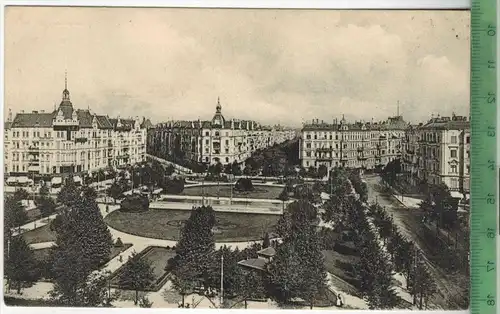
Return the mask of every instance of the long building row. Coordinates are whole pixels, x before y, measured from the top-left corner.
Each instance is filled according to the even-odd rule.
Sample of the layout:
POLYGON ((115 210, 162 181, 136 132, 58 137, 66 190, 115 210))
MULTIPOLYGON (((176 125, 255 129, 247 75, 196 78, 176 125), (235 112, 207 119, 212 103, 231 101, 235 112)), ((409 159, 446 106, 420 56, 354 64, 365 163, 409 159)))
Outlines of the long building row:
POLYGON ((148 153, 158 157, 170 160, 185 160, 195 163, 210 165, 219 162, 223 164, 244 162, 255 150, 264 148, 293 139, 297 136, 296 131, 279 126, 270 127, 261 125, 255 121, 234 119, 226 119, 222 113, 222 107, 218 99, 215 114, 211 120, 173 121, 158 124, 148 132, 148 153))
POLYGON ((417 125, 412 125, 405 122, 402 116, 398 115, 381 122, 359 122, 349 123, 343 118, 339 121, 335 120, 329 123, 317 119, 305 124, 301 130, 299 154, 303 168, 324 166, 331 168, 337 166, 356 168, 372 169, 381 168, 394 159, 400 159, 402 164, 403 178, 410 184, 416 186, 421 183, 437 184, 442 183, 446 184, 451 191, 468 194, 470 190, 469 174, 470 170, 470 124, 466 117, 459 116, 431 118, 428 122, 417 125))
POLYGON ((36 111, 26 113, 22 111, 13 118, 10 110, 7 122, 4 125, 4 172, 13 183, 17 178, 24 183, 28 177, 31 181, 43 178, 44 180, 64 176, 69 173, 84 173, 110 167, 117 167, 145 160, 147 133, 147 128, 151 126, 150 120, 136 118, 132 119, 112 118, 91 112, 90 109, 75 109, 70 99, 70 93, 65 85, 59 107, 50 112, 36 111))

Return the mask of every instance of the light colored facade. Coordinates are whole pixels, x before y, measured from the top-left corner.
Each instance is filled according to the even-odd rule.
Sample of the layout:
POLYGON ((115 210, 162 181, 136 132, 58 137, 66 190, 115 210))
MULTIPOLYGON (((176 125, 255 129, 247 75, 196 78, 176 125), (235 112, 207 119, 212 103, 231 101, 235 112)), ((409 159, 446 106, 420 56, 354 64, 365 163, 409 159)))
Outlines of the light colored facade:
MULTIPOLYGON (((403 169, 405 173, 405 177, 410 184, 415 185, 425 182, 431 184, 438 184, 442 183, 446 184, 451 191, 467 195, 470 191, 470 123, 466 117, 453 115, 452 117, 443 117, 433 118, 426 123, 408 128, 405 137, 405 153, 402 160, 403 169)), ((458 197, 461 195, 454 193, 458 197)))
POLYGON ((336 166, 371 169, 385 165, 390 161, 400 157, 402 152, 402 143, 405 133, 406 124, 401 116, 396 116, 382 122, 359 122, 349 123, 343 118, 339 121, 335 120, 331 123, 326 123, 317 119, 305 124, 301 131, 299 149, 299 156, 302 166, 306 168, 313 167, 317 168, 321 165, 325 165, 329 169, 336 166))
POLYGON ((36 111, 29 113, 21 112, 16 115, 14 119, 10 116, 6 126, 4 148, 4 166, 5 173, 11 176, 50 177, 72 172, 76 173, 93 171, 110 166, 114 167, 137 162, 145 160, 146 144, 146 136, 145 119, 141 122, 139 118, 131 119, 111 119, 106 116, 93 113, 89 110, 74 109, 70 97, 69 91, 65 88, 62 96, 62 100, 58 108, 52 112, 36 111))
POLYGON ((283 128, 279 126, 271 127, 262 126, 253 121, 233 119, 226 119, 222 113, 222 107, 218 99, 215 113, 211 121, 172 121, 159 124, 148 132, 148 153, 161 158, 175 161, 176 159, 187 160, 198 163, 213 164, 219 162, 226 164, 235 162, 240 163, 246 160, 255 150, 264 148, 293 139, 296 135, 294 130, 283 128))

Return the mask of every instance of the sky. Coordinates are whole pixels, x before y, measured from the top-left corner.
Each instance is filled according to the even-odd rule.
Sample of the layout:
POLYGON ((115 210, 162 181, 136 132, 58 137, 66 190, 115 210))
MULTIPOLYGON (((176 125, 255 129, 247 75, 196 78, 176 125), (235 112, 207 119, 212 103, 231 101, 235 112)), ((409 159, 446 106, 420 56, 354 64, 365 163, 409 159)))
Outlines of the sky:
POLYGON ((317 119, 329 122, 344 115, 347 120, 385 120, 399 111, 407 122, 425 122, 432 116, 469 115, 470 15, 469 11, 371 11, 232 9, 5 7, 5 114, 10 107, 13 112, 40 110, 50 111, 60 103, 66 72, 69 90, 74 107, 112 116, 129 117, 146 116, 155 123, 175 119, 212 119, 219 96, 223 114, 228 119, 251 119, 266 124, 300 126, 303 122, 317 119))

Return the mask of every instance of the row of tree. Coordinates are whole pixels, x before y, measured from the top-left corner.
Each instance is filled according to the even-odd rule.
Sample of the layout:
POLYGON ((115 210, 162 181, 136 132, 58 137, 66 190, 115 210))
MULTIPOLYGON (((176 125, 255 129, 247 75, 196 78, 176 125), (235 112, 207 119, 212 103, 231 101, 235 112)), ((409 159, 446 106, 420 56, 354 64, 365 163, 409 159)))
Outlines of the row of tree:
POLYGON ((357 174, 349 173, 346 169, 340 168, 334 168, 330 176, 330 199, 325 205, 325 211, 323 215, 325 222, 333 224, 335 231, 339 233, 348 234, 350 239, 354 242, 354 247, 360 259, 354 266, 354 274, 359 283, 358 287, 362 295, 367 301, 370 308, 375 309, 393 309, 400 301, 392 286, 392 267, 389 261, 389 257, 380 249, 375 236, 369 226, 362 201, 353 194, 353 187, 363 193, 364 188, 360 177, 356 178, 357 174), (350 176, 354 182, 349 181, 350 176))
POLYGON ((418 306, 421 310, 427 306, 429 300, 433 294, 437 292, 437 287, 425 263, 425 261, 413 242, 406 239, 399 231, 393 220, 381 206, 377 204, 373 204, 368 208, 373 217, 373 221, 381 237, 386 245, 388 251, 396 272, 400 273, 405 277, 407 285, 407 289, 414 298, 413 304, 418 306))

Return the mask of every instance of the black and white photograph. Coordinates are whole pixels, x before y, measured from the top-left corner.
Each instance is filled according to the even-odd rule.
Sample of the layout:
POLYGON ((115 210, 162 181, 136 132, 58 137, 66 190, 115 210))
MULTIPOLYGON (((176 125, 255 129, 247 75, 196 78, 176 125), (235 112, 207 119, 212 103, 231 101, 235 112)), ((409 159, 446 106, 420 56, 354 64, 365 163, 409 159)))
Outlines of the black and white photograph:
POLYGON ((379 10, 16 6, 4 8, 3 267, 3 300, 7 307, 36 307, 297 310, 465 310, 469 308, 470 116, 470 12, 465 10, 379 10))

